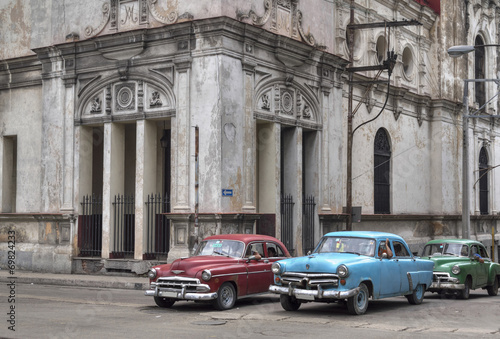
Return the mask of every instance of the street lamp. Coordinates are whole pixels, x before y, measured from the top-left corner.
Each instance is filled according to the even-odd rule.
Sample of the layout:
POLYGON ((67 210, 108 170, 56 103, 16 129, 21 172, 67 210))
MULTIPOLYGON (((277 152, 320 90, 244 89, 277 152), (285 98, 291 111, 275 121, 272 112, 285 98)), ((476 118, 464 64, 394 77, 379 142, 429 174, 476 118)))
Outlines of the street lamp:
MULTIPOLYGON (((470 205, 469 182, 469 169, 468 165, 469 161, 469 118, 498 118, 500 115, 475 114, 482 109, 482 107, 471 115, 469 114, 468 93, 469 82, 494 82, 498 83, 499 79, 464 79, 464 85, 463 104, 464 108, 463 117, 463 149, 462 160, 463 160, 462 169, 462 238, 470 238, 470 205)), ((467 45, 454 46, 448 49, 448 54, 454 58, 461 56, 474 51, 479 47, 499 47, 500 45, 494 44, 492 45, 487 45, 465 46, 467 45)))
POLYGON ((454 46, 448 49, 448 53, 450 57, 456 58, 469 53, 475 51, 476 48, 481 47, 499 47, 500 45, 496 44, 489 44, 485 45, 478 45, 472 46, 464 45, 454 46))

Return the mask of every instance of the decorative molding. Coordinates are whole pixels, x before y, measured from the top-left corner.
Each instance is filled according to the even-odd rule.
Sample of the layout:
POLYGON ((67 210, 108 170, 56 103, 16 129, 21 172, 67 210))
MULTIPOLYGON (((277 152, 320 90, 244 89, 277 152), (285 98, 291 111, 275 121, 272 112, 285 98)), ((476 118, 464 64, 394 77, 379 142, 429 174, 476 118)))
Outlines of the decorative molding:
POLYGON ((237 12, 237 19, 241 21, 249 20, 251 24, 261 27, 269 23, 269 28, 271 32, 289 37, 293 39, 303 41, 309 45, 319 49, 326 49, 326 46, 317 43, 313 35, 311 34, 305 34, 302 25, 303 14, 298 8, 298 4, 300 0, 264 0, 264 15, 260 16, 252 10, 251 10, 246 14, 240 11, 237 12))
POLYGON ((158 5, 158 0, 108 0, 109 2, 103 4, 101 11, 101 20, 97 28, 90 25, 85 28, 84 34, 86 38, 95 37, 104 31, 107 25, 110 31, 120 31, 120 27, 127 27, 132 29, 151 24, 151 18, 162 24, 167 25, 176 23, 179 19, 188 20, 193 20, 193 15, 186 13, 180 15, 174 10, 170 10, 163 12, 158 5))

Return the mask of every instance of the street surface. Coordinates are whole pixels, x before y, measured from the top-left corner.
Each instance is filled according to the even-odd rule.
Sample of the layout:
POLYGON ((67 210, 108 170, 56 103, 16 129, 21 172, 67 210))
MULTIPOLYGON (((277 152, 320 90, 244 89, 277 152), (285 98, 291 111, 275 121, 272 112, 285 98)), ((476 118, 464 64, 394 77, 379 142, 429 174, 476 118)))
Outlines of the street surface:
POLYGON ((226 338, 376 338, 444 338, 454 336, 462 338, 500 338, 500 295, 491 297, 483 290, 472 291, 469 300, 458 300, 428 293, 421 305, 410 305, 404 297, 400 297, 371 301, 366 314, 361 316, 349 315, 345 306, 336 303, 332 304, 311 303, 303 304, 297 312, 287 312, 282 309, 277 296, 270 294, 239 300, 234 309, 222 312, 216 311, 210 305, 191 302, 178 302, 170 309, 160 309, 155 304, 153 298, 144 296, 143 291, 38 285, 34 284, 17 284, 15 292, 15 332, 9 329, 10 295, 8 286, 0 287, 0 313, 2 317, 0 332, 1 338, 226 338))

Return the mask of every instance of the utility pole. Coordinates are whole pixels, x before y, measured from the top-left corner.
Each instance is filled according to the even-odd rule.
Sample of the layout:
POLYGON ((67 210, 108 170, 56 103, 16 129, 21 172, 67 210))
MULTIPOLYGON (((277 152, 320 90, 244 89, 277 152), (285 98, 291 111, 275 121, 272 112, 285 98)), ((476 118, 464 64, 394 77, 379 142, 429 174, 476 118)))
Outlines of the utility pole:
MULTIPOLYGON (((388 59, 381 65, 358 67, 354 67, 354 31, 357 29, 386 28, 402 26, 419 25, 423 25, 415 20, 409 20, 385 22, 380 22, 361 24, 355 24, 354 16, 355 4, 354 0, 350 1, 350 20, 347 27, 348 33, 349 66, 347 70, 349 73, 348 80, 349 84, 348 101, 347 135, 346 188, 346 231, 352 231, 352 163, 353 141, 353 117, 355 113, 353 110, 353 96, 354 72, 361 71, 380 70, 387 69, 391 71, 395 64, 397 55, 393 53, 388 55, 388 59)), ((370 81, 365 82, 370 84, 370 81)))

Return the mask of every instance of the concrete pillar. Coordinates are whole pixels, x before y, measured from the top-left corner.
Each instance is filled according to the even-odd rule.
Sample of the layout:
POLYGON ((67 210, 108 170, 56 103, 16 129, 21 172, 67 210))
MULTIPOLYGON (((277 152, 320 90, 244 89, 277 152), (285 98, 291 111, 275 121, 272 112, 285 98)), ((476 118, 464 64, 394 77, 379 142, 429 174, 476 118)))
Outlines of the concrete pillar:
POLYGON ((256 203, 255 199, 257 186, 256 181, 256 121, 253 116, 254 90, 254 74, 255 64, 247 61, 244 65, 244 133, 243 152, 244 174, 244 200, 242 210, 249 213, 256 213, 256 203))
POLYGON ((92 177, 93 155, 93 130, 91 127, 79 126, 75 134, 76 142, 78 146, 77 156, 78 158, 77 162, 78 174, 78 200, 84 196, 92 194, 92 177))
POLYGON ((273 172, 275 176, 276 180, 275 204, 276 216, 276 238, 282 239, 281 230, 281 192, 282 194, 281 179, 280 181, 282 171, 281 166, 281 124, 277 122, 274 125, 274 141, 276 146, 274 152, 276 161, 276 165, 273 172))
POLYGON ((279 194, 279 175, 277 163, 279 163, 279 158, 276 149, 280 139, 276 140, 276 130, 280 130, 280 126, 275 123, 262 123, 257 125, 257 135, 258 179, 258 213, 279 213, 279 205, 275 204, 280 201, 279 194))
POLYGON ((329 92, 324 91, 322 94, 322 104, 323 108, 322 112, 323 116, 322 115, 323 126, 327 126, 321 134, 321 168, 320 179, 321 195, 320 197, 321 211, 325 213, 331 212, 331 193, 333 189, 330 179, 330 135, 328 126, 331 124, 330 117, 333 117, 333 111, 330 105, 330 99, 329 92))
POLYGON ((115 195, 123 194, 124 184, 125 140, 125 126, 113 123, 104 123, 104 145, 103 168, 103 219, 102 258, 109 258, 109 254, 113 249, 113 225, 114 221, 113 210, 113 202, 115 195))
MULTIPOLYGON (((191 131, 190 96, 190 77, 191 59, 186 57, 174 60, 177 81, 175 85, 176 89, 177 104, 176 115, 171 121, 171 127, 172 151, 171 160, 172 190, 171 213, 188 213, 194 211, 194 196, 192 199, 190 192, 194 192, 194 184, 191 185, 191 172, 194 178, 194 161, 192 161, 191 142, 191 131)), ((178 217, 172 217, 170 225, 170 250, 168 256, 168 261, 171 262, 177 258, 189 256, 188 239, 190 232, 190 227, 189 214, 185 214, 178 217)))
POLYGON ((293 214, 293 219, 294 241, 293 249, 295 249, 295 255, 302 255, 302 203, 303 199, 302 195, 303 191, 303 185, 302 180, 303 176, 302 169, 302 162, 303 164, 302 153, 303 141, 302 128, 298 127, 296 128, 288 128, 282 131, 283 135, 282 139, 283 145, 280 147, 283 149, 284 167, 282 171, 284 178, 283 183, 284 181, 283 193, 292 195, 294 203, 293 214))
POLYGON ((172 180, 174 184, 172 188, 172 212, 187 212, 191 211, 190 204, 190 165, 191 161, 190 142, 191 120, 189 104, 189 100, 190 88, 189 84, 190 78, 190 68, 191 64, 190 60, 179 60, 176 64, 176 74, 177 108, 175 118, 172 118, 172 148, 175 152, 172 152, 172 180))
POLYGON ((63 161, 62 204, 61 211, 73 213, 75 209, 74 202, 74 167, 74 147, 75 133, 74 120, 75 114, 74 110, 75 104, 74 105, 75 97, 75 86, 73 81, 67 81, 64 90, 64 103, 63 118, 64 122, 63 127, 63 161))
POLYGON ((157 192, 156 181, 156 167, 157 159, 156 155, 157 149, 157 129, 155 123, 147 120, 137 120, 136 141, 136 159, 135 202, 135 240, 134 259, 141 260, 145 252, 146 244, 144 239, 147 226, 146 203, 148 194, 153 194, 157 192))

